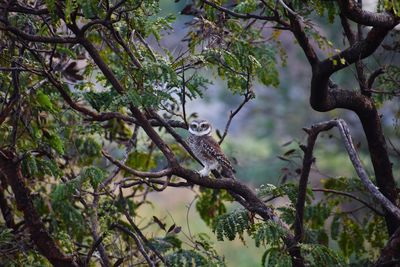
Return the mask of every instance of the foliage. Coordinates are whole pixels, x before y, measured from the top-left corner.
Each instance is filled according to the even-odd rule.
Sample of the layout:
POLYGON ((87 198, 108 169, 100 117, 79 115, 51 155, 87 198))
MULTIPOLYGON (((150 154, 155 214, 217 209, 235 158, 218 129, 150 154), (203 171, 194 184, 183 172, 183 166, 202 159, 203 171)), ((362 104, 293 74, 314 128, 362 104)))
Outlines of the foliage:
POLYGON ((226 190, 202 189, 198 200, 196 203, 196 208, 200 216, 208 226, 212 226, 215 222, 215 218, 222 214, 226 213, 226 207, 224 201, 232 201, 232 197, 228 193, 226 190))

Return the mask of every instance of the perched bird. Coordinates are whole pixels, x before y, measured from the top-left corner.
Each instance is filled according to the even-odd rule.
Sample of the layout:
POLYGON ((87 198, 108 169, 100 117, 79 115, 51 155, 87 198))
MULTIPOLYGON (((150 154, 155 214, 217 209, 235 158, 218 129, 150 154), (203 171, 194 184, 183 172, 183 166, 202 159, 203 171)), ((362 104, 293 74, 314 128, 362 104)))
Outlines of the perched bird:
POLYGON ((218 143, 213 138, 211 135, 212 127, 210 123, 206 120, 202 119, 195 119, 190 123, 189 128, 190 135, 188 139, 188 144, 194 154, 201 162, 204 166, 204 168, 198 172, 202 177, 208 176, 211 170, 215 170, 219 171, 222 176, 227 177, 234 177, 233 174, 235 172, 230 162, 224 154, 221 149, 218 143))

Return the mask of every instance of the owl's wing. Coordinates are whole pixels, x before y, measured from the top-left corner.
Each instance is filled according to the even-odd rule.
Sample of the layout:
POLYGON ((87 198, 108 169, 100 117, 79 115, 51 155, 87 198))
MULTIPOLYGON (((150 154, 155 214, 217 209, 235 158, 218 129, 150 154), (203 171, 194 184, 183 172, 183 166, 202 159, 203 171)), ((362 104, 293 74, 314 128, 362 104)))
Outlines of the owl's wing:
POLYGON ((221 149, 218 143, 210 136, 206 136, 203 143, 202 141, 201 144, 203 146, 203 150, 207 151, 207 152, 211 157, 216 159, 222 168, 223 173, 228 173, 228 174, 232 172, 235 173, 235 171, 230 162, 224 154, 221 149))

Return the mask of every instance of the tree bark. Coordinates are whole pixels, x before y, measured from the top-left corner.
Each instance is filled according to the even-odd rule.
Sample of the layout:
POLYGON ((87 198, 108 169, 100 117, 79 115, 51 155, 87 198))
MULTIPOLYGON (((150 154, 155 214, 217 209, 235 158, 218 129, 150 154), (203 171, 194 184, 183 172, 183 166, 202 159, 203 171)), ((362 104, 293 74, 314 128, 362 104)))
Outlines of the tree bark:
POLYGON ((11 187, 14 194, 16 203, 19 210, 23 212, 25 223, 29 231, 31 239, 40 253, 48 259, 51 264, 58 267, 77 267, 79 266, 73 257, 65 255, 52 237, 46 229, 37 212, 33 204, 30 190, 26 185, 21 170, 20 161, 17 160, 13 152, 6 150, 0 150, 0 171, 6 178, 8 183, 11 187))

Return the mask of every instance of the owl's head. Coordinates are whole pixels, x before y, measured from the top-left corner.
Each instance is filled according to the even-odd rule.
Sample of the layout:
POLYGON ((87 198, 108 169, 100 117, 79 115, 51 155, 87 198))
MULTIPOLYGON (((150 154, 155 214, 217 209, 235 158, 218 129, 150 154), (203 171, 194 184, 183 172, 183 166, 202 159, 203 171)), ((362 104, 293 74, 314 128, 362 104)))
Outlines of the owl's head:
POLYGON ((211 134, 212 128, 211 124, 206 120, 202 119, 196 119, 192 121, 189 126, 189 132, 194 135, 198 136, 202 136, 211 134))

